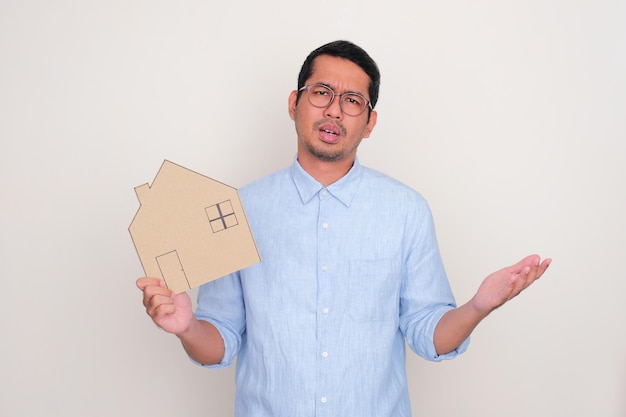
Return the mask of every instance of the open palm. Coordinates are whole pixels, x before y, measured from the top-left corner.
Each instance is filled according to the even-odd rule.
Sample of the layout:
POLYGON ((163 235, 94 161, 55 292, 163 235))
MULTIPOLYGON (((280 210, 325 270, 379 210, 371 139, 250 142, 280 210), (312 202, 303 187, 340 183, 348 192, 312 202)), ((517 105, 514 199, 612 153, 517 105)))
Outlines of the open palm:
POLYGON ((541 262, 539 255, 530 255, 516 264, 497 271, 487 276, 481 284, 472 301, 474 308, 481 312, 488 313, 505 303, 519 294, 539 278, 541 277, 551 262, 551 259, 546 259, 541 262))

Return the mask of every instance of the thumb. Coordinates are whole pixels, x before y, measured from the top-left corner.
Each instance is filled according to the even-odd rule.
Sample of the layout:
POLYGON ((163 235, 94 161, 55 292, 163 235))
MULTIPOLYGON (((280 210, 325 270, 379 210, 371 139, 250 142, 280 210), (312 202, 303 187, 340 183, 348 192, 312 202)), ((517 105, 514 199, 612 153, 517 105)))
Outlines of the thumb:
POLYGON ((184 291, 176 294, 172 294, 172 296, 173 302, 176 308, 180 308, 191 309, 191 299, 189 295, 184 291))

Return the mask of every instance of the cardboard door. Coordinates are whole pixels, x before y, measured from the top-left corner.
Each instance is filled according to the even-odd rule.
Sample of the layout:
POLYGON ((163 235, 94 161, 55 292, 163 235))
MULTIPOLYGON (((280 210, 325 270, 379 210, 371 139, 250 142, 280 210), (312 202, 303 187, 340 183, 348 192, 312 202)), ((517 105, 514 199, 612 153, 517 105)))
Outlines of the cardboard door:
POLYGON ((176 250, 164 254, 156 257, 157 262, 161 271, 163 277, 166 283, 167 287, 179 293, 178 289, 189 289, 190 286, 180 259, 176 250))

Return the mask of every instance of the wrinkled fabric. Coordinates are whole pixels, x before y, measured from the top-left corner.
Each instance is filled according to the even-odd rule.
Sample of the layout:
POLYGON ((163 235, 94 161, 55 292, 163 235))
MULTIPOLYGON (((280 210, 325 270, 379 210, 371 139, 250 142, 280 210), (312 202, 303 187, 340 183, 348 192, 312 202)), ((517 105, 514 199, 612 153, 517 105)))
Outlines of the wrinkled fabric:
POLYGON ((453 352, 437 356, 433 341, 434 329, 441 316, 456 305, 441 261, 431 214, 426 201, 415 191, 388 176, 360 165, 358 159, 347 175, 326 188, 301 168, 296 160, 292 166, 254 182, 238 191, 263 262, 202 286, 198 293, 197 318, 214 323, 225 341, 226 353, 222 363, 209 367, 218 368, 229 366, 237 357, 235 413, 237 417, 298 417, 302 416, 403 417, 411 415, 405 367, 405 341, 415 353, 430 361, 450 359, 466 350, 469 339, 453 352))

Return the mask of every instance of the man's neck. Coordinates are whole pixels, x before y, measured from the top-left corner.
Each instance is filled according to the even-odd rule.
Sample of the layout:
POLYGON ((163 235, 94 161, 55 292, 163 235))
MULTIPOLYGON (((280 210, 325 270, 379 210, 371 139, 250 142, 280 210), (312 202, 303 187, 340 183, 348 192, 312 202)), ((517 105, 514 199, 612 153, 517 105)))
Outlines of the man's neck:
POLYGON ((354 164, 354 159, 341 160, 337 161, 324 161, 309 155, 308 157, 302 157, 302 155, 298 155, 298 161, 304 170, 316 180, 326 187, 332 184, 340 179, 348 173, 354 164))

